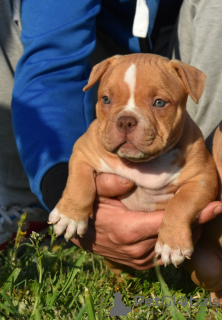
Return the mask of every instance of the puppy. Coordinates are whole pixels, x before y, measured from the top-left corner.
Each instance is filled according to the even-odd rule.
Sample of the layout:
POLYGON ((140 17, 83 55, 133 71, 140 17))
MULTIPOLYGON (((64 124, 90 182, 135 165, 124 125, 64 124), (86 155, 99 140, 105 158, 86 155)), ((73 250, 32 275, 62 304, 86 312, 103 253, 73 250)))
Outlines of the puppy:
POLYGON ((95 177, 103 172, 116 174, 132 180, 136 187, 120 199, 128 209, 149 212, 159 210, 165 210, 155 249, 165 265, 172 263, 176 266, 183 262, 185 258, 190 259, 194 249, 192 239, 192 233, 191 226, 200 212, 205 206, 216 198, 218 190, 217 175, 214 161, 206 149, 202 133, 186 111, 186 103, 188 95, 197 103, 201 96, 204 88, 205 76, 202 72, 193 67, 176 60, 171 61, 158 55, 146 54, 133 54, 124 56, 115 56, 96 65, 93 69, 84 91, 88 91, 100 78, 100 84, 98 92, 98 102, 96 106, 97 118, 92 123, 85 134, 75 143, 69 164, 69 174, 67 184, 62 197, 49 217, 49 223, 55 224, 54 228, 56 235, 64 233, 67 240, 77 235, 83 236, 87 229, 89 216, 93 216, 93 204, 96 194, 95 177))

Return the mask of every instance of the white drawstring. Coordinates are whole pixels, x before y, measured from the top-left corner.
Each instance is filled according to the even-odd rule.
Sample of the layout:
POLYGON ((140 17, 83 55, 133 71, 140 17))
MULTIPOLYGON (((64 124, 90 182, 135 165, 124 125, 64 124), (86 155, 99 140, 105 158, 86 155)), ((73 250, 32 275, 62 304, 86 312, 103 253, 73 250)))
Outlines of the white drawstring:
POLYGON ((135 13, 133 25, 133 35, 137 37, 144 38, 148 37, 147 36, 149 25, 149 10, 147 5, 146 0, 137 0, 135 13))

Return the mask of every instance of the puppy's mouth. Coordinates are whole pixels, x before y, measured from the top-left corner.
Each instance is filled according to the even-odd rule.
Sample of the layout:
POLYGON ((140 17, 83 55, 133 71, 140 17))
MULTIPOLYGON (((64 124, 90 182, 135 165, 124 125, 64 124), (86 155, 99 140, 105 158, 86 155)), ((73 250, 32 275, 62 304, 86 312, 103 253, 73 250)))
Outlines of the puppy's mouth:
POLYGON ((145 154, 139 149, 133 145, 130 141, 127 140, 122 143, 118 147, 115 151, 115 152, 119 157, 124 158, 131 161, 136 162, 143 161, 147 161, 149 158, 149 156, 145 154))
POLYGON ((174 144, 169 145, 163 149, 153 150, 153 152, 147 153, 142 152, 141 150, 133 145, 133 143, 127 140, 119 145, 113 153, 115 153, 120 157, 133 162, 144 162, 149 161, 159 156, 164 153, 166 153, 170 150, 171 150, 174 145, 174 144))

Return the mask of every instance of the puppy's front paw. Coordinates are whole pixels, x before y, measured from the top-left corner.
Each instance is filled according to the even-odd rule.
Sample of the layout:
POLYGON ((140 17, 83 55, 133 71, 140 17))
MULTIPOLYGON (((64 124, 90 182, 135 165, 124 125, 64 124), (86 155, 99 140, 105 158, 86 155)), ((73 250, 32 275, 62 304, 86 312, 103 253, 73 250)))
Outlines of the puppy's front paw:
MULTIPOLYGON (((156 256, 160 256, 162 261, 165 266, 171 263, 176 267, 182 263, 186 259, 184 258, 190 259, 194 249, 192 242, 192 236, 190 228, 185 228, 181 233, 176 233, 172 231, 166 230, 168 228, 161 228, 159 234, 158 239, 155 248, 156 256)), ((179 229, 175 227, 175 231, 179 229)))
POLYGON ((48 223, 50 224, 54 224, 54 228, 53 228, 56 235, 57 236, 58 236, 64 233, 64 236, 67 241, 79 234, 80 238, 84 235, 87 229, 88 225, 88 219, 77 221, 71 219, 60 213, 59 212, 57 208, 55 207, 50 214, 48 223))
POLYGON ((182 263, 185 259, 185 258, 190 259, 191 256, 193 252, 193 247, 192 247, 189 249, 183 250, 179 247, 176 249, 172 249, 169 245, 165 244, 161 244, 160 242, 157 242, 155 248, 156 255, 161 257, 161 259, 164 265, 166 266, 171 263, 176 267, 182 263))

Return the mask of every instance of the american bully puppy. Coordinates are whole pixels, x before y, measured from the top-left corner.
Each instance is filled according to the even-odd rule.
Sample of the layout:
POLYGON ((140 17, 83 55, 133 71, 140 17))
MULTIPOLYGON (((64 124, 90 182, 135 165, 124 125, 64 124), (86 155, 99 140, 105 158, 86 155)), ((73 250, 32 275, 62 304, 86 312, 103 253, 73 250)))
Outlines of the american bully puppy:
POLYGON ((93 69, 84 91, 88 91, 100 78, 100 84, 98 92, 98 102, 96 107, 97 117, 92 123, 86 133, 75 143, 69 164, 69 175, 66 187, 60 200, 49 216, 49 223, 55 224, 54 229, 57 236, 65 232, 65 238, 70 239, 76 235, 83 236, 87 229, 89 216, 93 216, 93 204, 96 194, 95 177, 103 172, 116 174, 133 180, 136 188, 120 199, 128 209, 144 211, 165 210, 155 249, 165 265, 172 263, 176 266, 183 262, 185 258, 190 259, 194 249, 191 226, 197 216, 205 206, 216 198, 217 192, 217 175, 213 159, 206 149, 202 133, 186 111, 186 103, 188 95, 197 103, 203 92, 205 80, 205 75, 195 68, 176 60, 171 61, 158 55, 146 54, 132 54, 124 56, 115 56, 96 65, 93 69))

